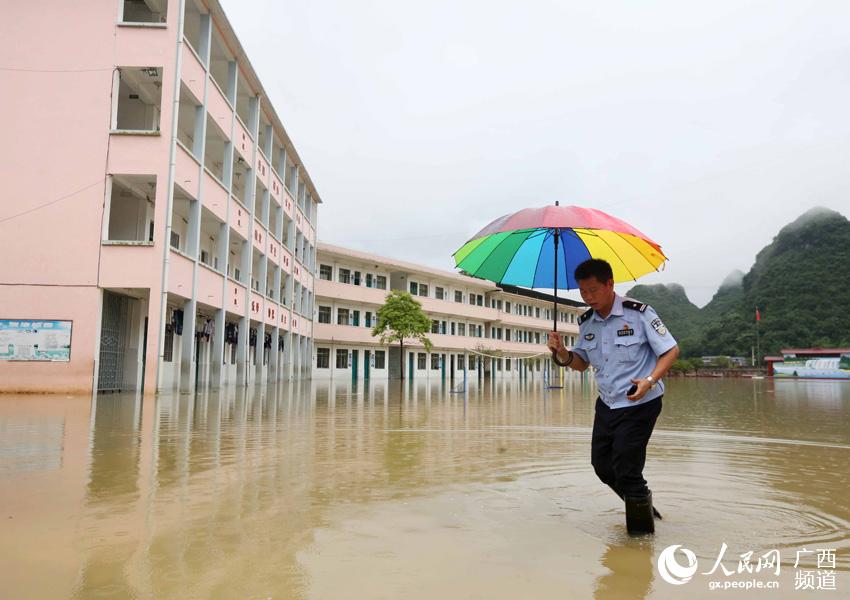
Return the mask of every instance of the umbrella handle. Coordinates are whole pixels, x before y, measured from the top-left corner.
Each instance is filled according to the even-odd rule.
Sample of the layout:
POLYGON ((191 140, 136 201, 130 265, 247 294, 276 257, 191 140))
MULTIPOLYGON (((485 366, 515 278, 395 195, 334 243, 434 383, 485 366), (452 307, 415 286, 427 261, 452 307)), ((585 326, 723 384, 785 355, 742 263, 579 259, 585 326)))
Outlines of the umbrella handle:
POLYGON ((554 271, 554 312, 553 323, 554 331, 557 332, 558 310, 558 260, 559 238, 559 229, 555 227, 554 238, 554 271))

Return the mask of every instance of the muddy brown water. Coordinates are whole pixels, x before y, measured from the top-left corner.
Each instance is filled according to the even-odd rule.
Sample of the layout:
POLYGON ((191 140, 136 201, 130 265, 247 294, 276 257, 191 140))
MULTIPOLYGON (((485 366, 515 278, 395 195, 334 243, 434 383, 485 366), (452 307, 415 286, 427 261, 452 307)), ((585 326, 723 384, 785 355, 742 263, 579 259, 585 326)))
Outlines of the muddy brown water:
MULTIPOLYGON (((850 597, 850 382, 806 381, 671 379, 644 471, 664 518, 653 537, 628 537, 620 500, 596 479, 588 460, 595 389, 576 377, 560 389, 545 389, 540 382, 472 383, 466 395, 453 393, 440 383, 357 382, 308 382, 142 399, 127 394, 96 397, 0 396, 0 578, 3 598, 684 598, 717 597, 710 585, 776 582, 771 589, 726 589, 723 597, 850 597), (693 551, 699 569, 687 583, 669 584, 659 572, 659 555, 673 544, 693 551), (780 555, 780 574, 751 568, 770 549, 780 555), (749 572, 740 556, 753 551, 749 572), (719 568, 707 575, 726 544, 719 568)), ((675 563, 688 566, 681 549, 675 563)))

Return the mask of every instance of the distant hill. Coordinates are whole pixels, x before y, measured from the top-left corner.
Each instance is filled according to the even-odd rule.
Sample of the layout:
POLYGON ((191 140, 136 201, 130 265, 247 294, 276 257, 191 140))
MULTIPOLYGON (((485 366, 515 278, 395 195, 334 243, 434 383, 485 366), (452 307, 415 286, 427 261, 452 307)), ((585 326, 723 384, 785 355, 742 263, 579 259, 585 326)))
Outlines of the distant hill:
POLYGON ((818 207, 809 211, 781 230, 770 244, 759 252, 754 265, 745 276, 738 272, 730 274, 709 303, 701 309, 693 305, 679 285, 634 286, 627 295, 653 305, 680 341, 684 356, 724 354, 748 356, 755 341, 755 307, 759 308, 762 318, 759 327, 762 355, 777 353, 782 347, 850 347, 850 321, 846 312, 850 304, 850 222, 842 214, 818 207))

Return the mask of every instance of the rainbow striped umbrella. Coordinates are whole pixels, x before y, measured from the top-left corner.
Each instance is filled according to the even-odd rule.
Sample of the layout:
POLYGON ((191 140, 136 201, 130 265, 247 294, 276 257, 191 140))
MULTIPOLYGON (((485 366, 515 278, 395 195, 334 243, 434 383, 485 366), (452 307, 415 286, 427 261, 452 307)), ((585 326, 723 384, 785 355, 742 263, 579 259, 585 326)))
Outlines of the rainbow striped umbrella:
POLYGON ((629 281, 659 269, 667 259, 658 244, 627 223, 599 210, 574 206, 559 206, 557 201, 554 206, 528 208, 500 217, 482 229, 453 254, 457 268, 472 276, 500 283, 530 288, 554 289, 556 307, 558 289, 578 289, 573 272, 577 265, 590 258, 604 259, 611 264, 615 282, 629 281))

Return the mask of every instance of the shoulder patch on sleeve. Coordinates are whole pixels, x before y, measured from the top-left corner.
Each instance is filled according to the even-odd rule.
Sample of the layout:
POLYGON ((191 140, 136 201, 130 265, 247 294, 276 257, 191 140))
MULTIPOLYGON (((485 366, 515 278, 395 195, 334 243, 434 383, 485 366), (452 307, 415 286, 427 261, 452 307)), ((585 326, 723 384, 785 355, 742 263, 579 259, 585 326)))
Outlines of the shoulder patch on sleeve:
POLYGON ((624 300, 622 304, 624 308, 640 311, 638 312, 644 312, 648 306, 647 304, 632 300, 624 300))
POLYGON ((589 309, 578 318, 577 323, 580 325, 584 323, 593 313, 593 309, 589 309))

